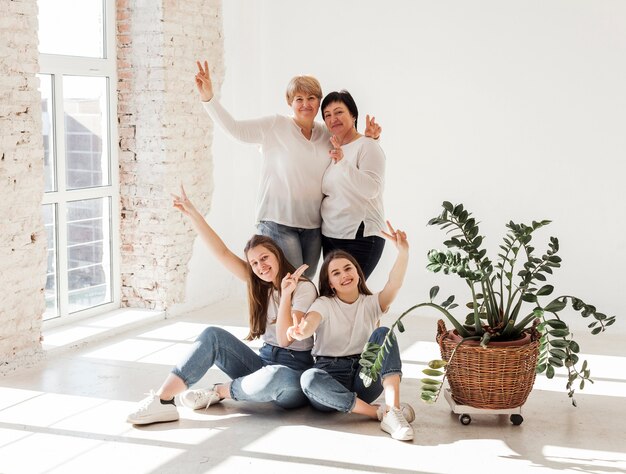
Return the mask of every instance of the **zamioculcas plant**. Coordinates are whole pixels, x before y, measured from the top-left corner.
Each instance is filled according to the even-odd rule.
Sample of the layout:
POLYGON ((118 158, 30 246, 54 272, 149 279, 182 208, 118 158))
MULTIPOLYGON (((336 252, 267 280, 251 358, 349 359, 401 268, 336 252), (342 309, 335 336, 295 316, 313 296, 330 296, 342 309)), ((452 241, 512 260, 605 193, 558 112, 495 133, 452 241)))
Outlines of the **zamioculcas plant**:
MULTIPOLYGON (((549 379, 554 377, 556 368, 565 367, 568 373, 567 390, 574 405, 575 384, 582 390, 586 381, 592 382, 586 360, 580 363, 578 354, 580 349, 564 319, 565 311, 568 305, 581 316, 590 320, 588 327, 595 336, 615 322, 615 316, 609 317, 578 297, 570 295, 553 296, 554 286, 544 283, 554 270, 562 265, 559 255, 559 240, 551 236, 547 250, 539 256, 532 242, 533 233, 549 224, 548 220, 534 221, 529 225, 510 222, 506 225, 507 231, 494 264, 482 246, 484 237, 480 235, 478 224, 462 204, 454 205, 446 201, 441 214, 427 222, 447 231, 449 238, 443 242, 448 250, 431 250, 428 254, 428 271, 455 274, 466 282, 471 296, 467 306, 470 310, 462 323, 450 311, 458 306, 453 295, 438 304, 434 302, 439 290, 436 286, 431 289, 429 301, 417 304, 408 309, 395 321, 382 345, 366 344, 361 359, 361 376, 367 384, 378 377, 383 359, 395 340, 394 330, 405 331, 401 320, 409 313, 419 308, 429 307, 437 310, 446 317, 460 337, 466 340, 479 340, 481 346, 486 347, 490 341, 507 341, 519 339, 538 320, 537 330, 541 333, 539 358, 536 373, 544 373, 549 379)), ((438 384, 434 379, 426 380, 427 391, 436 399, 438 384)), ((442 367, 426 369, 435 372, 442 367)), ((433 361, 434 366, 441 362, 433 361)))

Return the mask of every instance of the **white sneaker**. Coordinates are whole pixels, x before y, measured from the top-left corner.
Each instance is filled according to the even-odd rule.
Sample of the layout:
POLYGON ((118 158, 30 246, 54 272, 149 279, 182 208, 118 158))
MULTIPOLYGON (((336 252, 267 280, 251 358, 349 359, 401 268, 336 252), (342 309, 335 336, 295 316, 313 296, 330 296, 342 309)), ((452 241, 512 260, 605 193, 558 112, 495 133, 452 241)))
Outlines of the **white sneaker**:
POLYGON ((175 405, 169 403, 163 404, 158 396, 152 390, 148 397, 139 402, 138 407, 135 411, 129 414, 127 418, 127 422, 138 425, 147 424, 158 422, 164 422, 175 421, 179 419, 178 411, 175 405))
POLYGON ((197 389, 185 391, 180 397, 181 403, 188 408, 195 410, 205 408, 207 408, 213 404, 218 403, 222 400, 213 386, 213 389, 197 389))
POLYGON ((393 439, 406 441, 412 440, 414 435, 413 429, 405 418, 400 409, 393 407, 383 416, 381 423, 381 429, 390 434, 393 439))
MULTIPOLYGON (((410 404, 402 402, 400 404, 400 409, 404 417, 408 423, 412 423, 415 419, 415 414, 414 410, 410 404)), ((378 408, 377 412, 378 420, 382 421, 383 417, 386 412, 386 406, 383 402, 378 408)))

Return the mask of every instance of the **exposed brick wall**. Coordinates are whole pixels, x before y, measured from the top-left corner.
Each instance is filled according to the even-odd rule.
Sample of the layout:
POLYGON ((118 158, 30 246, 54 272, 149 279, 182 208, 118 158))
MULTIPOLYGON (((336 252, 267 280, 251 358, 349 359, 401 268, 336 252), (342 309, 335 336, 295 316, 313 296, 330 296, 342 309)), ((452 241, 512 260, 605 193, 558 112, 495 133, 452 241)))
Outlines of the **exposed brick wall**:
POLYGON ((223 76, 223 52, 221 0, 192 0, 184 2, 161 0, 148 2, 137 0, 117 0, 119 154, 120 160, 121 219, 121 248, 122 306, 164 309, 183 300, 187 270, 195 234, 176 209, 172 209, 170 192, 178 192, 179 183, 183 182, 189 195, 202 213, 208 212, 212 192, 211 123, 200 105, 193 78, 196 70, 195 59, 207 59, 212 67, 214 81, 219 89, 223 76))
POLYGON ((37 0, 14 1, 0 0, 0 110, 0 219, 0 374, 36 362, 42 355, 40 339, 42 316, 45 309, 44 292, 46 273, 46 240, 41 211, 41 204, 44 188, 41 104, 38 89, 37 0))

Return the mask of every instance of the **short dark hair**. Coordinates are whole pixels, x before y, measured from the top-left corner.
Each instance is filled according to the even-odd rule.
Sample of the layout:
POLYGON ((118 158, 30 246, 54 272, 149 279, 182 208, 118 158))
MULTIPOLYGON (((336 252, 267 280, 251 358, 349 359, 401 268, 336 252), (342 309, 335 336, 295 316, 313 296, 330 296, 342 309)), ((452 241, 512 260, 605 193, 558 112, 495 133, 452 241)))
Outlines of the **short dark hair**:
POLYGON ((354 123, 355 129, 357 128, 358 114, 358 109, 356 104, 352 96, 347 90, 344 89, 340 91, 333 91, 326 95, 321 104, 322 116, 323 118, 324 110, 333 103, 339 102, 344 104, 348 109, 350 113, 354 118, 354 123))

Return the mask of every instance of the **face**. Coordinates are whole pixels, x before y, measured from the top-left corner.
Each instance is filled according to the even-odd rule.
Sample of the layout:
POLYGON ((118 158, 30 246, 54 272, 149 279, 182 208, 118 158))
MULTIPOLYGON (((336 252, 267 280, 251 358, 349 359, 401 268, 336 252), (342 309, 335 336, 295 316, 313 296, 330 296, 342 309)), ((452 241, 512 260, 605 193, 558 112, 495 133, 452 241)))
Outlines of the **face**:
POLYGON ((343 136, 354 128, 354 118, 349 111, 346 105, 341 102, 334 102, 328 105, 327 105, 323 112, 323 118, 328 129, 331 134, 339 136, 343 136))
POLYGON ((274 282, 277 277, 279 270, 279 263, 277 257, 265 247, 261 245, 259 245, 249 250, 247 254, 248 261, 255 275, 264 281, 269 282, 274 282))
POLYGON ((358 291, 359 277, 357 270, 353 263, 349 260, 344 258, 336 258, 330 262, 328 269, 330 287, 335 290, 335 293, 339 295, 358 291))
POLYGON ((314 120, 319 110, 320 103, 320 99, 314 95, 303 92, 296 92, 293 99, 291 106, 295 116, 298 121, 310 121, 314 120))

